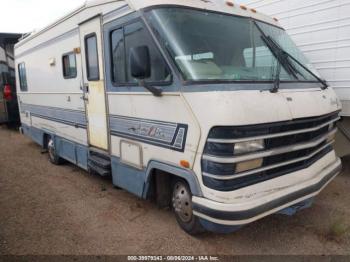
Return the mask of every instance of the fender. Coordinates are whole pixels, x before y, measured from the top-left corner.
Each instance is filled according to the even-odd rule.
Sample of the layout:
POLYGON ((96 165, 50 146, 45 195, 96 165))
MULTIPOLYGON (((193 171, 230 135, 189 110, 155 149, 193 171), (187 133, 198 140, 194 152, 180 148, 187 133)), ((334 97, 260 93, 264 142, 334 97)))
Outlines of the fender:
POLYGON ((153 170, 158 170, 166 172, 179 177, 185 179, 189 185, 191 191, 194 196, 203 196, 198 180, 196 175, 192 170, 188 169, 186 169, 169 164, 153 160, 149 162, 146 172, 145 183, 143 193, 143 198, 146 198, 149 189, 151 176, 153 170))

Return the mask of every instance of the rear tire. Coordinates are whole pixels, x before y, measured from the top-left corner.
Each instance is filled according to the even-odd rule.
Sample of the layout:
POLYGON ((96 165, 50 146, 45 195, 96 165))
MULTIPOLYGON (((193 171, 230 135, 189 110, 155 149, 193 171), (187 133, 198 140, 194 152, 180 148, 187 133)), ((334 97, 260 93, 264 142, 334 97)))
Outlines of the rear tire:
POLYGON ((52 164, 57 165, 61 165, 63 162, 63 160, 58 156, 54 141, 52 137, 48 137, 47 142, 47 147, 49 159, 52 164))
POLYGON ((186 182, 182 180, 175 180, 173 184, 172 191, 172 205, 175 215, 177 221, 181 228, 186 232, 191 235, 197 235, 204 232, 205 230, 200 223, 199 218, 193 215, 192 202, 192 194, 186 182))

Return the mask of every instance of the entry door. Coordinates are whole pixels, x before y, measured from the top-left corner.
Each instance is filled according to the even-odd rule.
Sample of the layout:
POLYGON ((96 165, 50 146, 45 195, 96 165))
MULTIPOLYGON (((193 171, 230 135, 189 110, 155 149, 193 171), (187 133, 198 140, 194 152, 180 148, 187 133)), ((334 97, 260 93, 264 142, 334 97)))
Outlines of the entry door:
POLYGON ((80 35, 83 72, 83 82, 84 97, 86 108, 86 112, 88 123, 88 134, 90 146, 96 147, 104 150, 108 150, 108 133, 106 107, 106 100, 104 80, 103 55, 102 48, 101 17, 96 17, 80 25, 80 35))

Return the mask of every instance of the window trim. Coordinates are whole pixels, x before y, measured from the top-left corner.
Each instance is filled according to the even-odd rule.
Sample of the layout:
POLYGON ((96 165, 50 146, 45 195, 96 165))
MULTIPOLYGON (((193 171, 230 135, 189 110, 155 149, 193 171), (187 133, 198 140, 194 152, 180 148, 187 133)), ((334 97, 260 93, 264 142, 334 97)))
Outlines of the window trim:
POLYGON ((25 62, 20 62, 22 63, 18 63, 17 68, 18 66, 18 74, 20 90, 22 92, 27 92, 28 90, 27 75, 25 62), (21 72, 22 72, 20 68, 23 64, 24 68, 25 76, 25 86, 23 86, 24 82, 23 84, 23 74, 21 78, 21 72))
POLYGON ((62 70, 63 78, 66 79, 73 79, 77 78, 77 67, 78 69, 77 64, 76 53, 74 51, 70 51, 72 52, 69 52, 62 54, 62 60, 61 58, 62 64, 62 70), (74 76, 73 75, 71 76, 65 76, 64 63, 64 57, 67 56, 68 56, 72 54, 74 55, 75 66, 75 70, 76 68, 74 76))
POLYGON ((130 19, 132 20, 120 24, 120 25, 110 28, 108 32, 109 42, 109 48, 110 46, 109 54, 111 58, 110 61, 110 80, 112 84, 113 87, 132 87, 139 86, 139 84, 137 83, 131 83, 127 82, 123 83, 114 81, 113 72, 113 60, 112 56, 113 50, 112 41, 112 37, 111 37, 114 31, 118 30, 122 30, 123 32, 124 49, 125 63, 124 70, 125 68, 125 74, 127 74, 127 59, 126 55, 125 34, 125 27, 134 23, 140 22, 143 26, 146 31, 149 35, 153 44, 154 44, 156 50, 157 50, 164 61, 164 63, 168 69, 170 74, 170 80, 168 81, 146 81, 146 83, 151 85, 158 86, 169 86, 173 84, 174 79, 173 72, 167 61, 167 60, 163 55, 161 51, 155 41, 151 33, 146 25, 142 19, 138 17, 139 18, 130 19))
POLYGON ((94 32, 84 36, 84 40, 85 58, 86 76, 88 81, 99 81, 100 79, 100 65, 98 47, 98 43, 97 34, 94 32), (97 70, 98 76, 95 78, 91 78, 89 75, 89 61, 87 43, 87 39, 91 38, 94 37, 96 41, 96 47, 97 61, 98 67, 97 65, 97 70))

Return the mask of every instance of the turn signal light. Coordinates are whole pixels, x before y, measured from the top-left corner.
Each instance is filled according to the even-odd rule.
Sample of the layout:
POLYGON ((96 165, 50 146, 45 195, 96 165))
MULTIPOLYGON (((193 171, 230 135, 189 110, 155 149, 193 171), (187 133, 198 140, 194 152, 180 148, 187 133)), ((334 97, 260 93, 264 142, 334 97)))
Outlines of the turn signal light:
POLYGON ((5 84, 3 92, 3 96, 6 101, 8 101, 12 100, 12 95, 11 86, 9 84, 5 84))
POLYGON ((180 163, 181 166, 185 168, 190 168, 190 163, 186 160, 181 160, 180 163))

